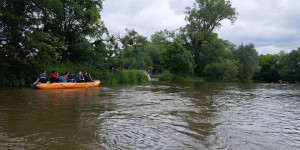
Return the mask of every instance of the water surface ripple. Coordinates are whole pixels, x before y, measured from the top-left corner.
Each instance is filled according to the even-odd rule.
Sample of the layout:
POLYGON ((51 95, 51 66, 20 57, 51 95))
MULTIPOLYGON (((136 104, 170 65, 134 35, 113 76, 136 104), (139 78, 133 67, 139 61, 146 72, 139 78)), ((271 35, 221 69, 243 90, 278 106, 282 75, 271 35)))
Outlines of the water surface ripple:
POLYGON ((35 90, 23 88, 8 88, 0 90, 0 149, 279 149, 300 149, 300 85, 250 84, 215 83, 167 83, 159 82, 145 85, 125 85, 87 89, 53 90, 35 90))

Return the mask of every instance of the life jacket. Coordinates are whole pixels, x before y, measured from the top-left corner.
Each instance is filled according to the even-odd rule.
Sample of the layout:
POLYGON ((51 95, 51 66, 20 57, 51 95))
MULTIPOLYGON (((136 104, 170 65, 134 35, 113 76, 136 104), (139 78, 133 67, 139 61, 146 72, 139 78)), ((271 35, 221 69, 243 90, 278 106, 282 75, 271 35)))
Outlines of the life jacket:
POLYGON ((57 79, 59 79, 59 76, 53 73, 52 74, 51 72, 50 77, 57 79))
POLYGON ((59 82, 59 76, 53 73, 51 73, 50 76, 50 83, 57 82, 59 82))
POLYGON ((69 74, 65 74, 64 76, 68 82, 70 81, 69 74))
POLYGON ((84 80, 83 75, 81 75, 77 74, 76 79, 77 82, 82 82, 82 80, 83 78, 84 80))
POLYGON ((59 78, 59 82, 62 83, 63 83, 67 82, 66 78, 64 76, 60 76, 59 78))
POLYGON ((39 82, 46 83, 47 81, 48 76, 49 75, 45 74, 41 73, 43 74, 39 74, 39 82))

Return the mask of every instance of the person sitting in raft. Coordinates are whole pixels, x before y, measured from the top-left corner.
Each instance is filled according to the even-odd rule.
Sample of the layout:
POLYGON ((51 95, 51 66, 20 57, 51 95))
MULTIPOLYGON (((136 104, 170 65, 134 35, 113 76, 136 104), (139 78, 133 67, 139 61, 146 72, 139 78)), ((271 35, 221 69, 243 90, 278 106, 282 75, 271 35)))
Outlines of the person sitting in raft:
POLYGON ((35 86, 38 82, 45 83, 47 82, 48 76, 46 73, 45 69, 41 74, 39 74, 37 79, 35 83, 34 82, 35 86))
POLYGON ((75 77, 74 79, 73 74, 69 74, 68 77, 70 80, 70 82, 75 82, 75 77))
POLYGON ((76 76, 76 82, 84 82, 84 78, 81 71, 79 71, 79 72, 76 76))
POLYGON ((66 71, 64 77, 66 78, 67 82, 74 82, 75 80, 72 74, 69 73, 69 71, 66 71))
POLYGON ((52 73, 50 75, 50 83, 57 82, 59 82, 59 75, 56 71, 52 71, 52 73))
POLYGON ((64 75, 65 79, 66 77, 67 82, 70 82, 69 73, 67 70, 64 75))
POLYGON ((85 80, 85 82, 92 82, 91 78, 88 76, 87 72, 83 72, 83 76, 85 80))

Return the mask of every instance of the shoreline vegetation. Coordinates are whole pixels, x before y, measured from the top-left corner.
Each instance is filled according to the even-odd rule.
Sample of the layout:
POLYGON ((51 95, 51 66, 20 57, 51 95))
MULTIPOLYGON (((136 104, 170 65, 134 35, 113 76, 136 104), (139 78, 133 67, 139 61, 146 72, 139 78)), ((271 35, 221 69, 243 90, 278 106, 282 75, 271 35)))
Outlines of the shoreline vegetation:
POLYGON ((0 6, 0 87, 29 85, 36 80, 37 76, 42 70, 46 70, 48 74, 54 70, 62 75, 66 70, 75 75, 80 71, 86 71, 92 75, 93 79, 101 79, 101 85, 111 85, 121 83, 147 83, 146 74, 136 70, 141 69, 156 73, 160 81, 203 82, 250 82, 254 80, 260 82, 268 82, 287 81, 293 84, 300 80, 300 48, 287 53, 283 51, 278 54, 259 55, 253 44, 245 44, 236 45, 225 39, 221 39, 215 31, 222 27, 222 21, 227 20, 233 24, 238 18, 238 12, 232 6, 229 0, 195 0, 193 7, 186 7, 185 16, 186 25, 174 30, 162 29, 154 33, 150 38, 140 34, 134 29, 125 29, 124 33, 110 34, 101 18, 102 4, 103 0, 82 0, 78 1, 60 0, 53 1, 27 0, 22 1, 10 0, 0 6))

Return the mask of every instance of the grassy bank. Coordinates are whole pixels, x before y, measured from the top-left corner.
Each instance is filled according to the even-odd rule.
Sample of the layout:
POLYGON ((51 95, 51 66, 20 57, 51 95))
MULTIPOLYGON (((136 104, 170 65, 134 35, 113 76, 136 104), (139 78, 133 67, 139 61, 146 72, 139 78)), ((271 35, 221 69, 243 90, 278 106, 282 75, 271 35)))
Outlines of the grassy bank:
POLYGON ((160 81, 169 81, 184 82, 203 82, 205 81, 204 78, 191 76, 183 76, 171 74, 169 71, 166 70, 161 73, 162 74, 157 75, 157 79, 158 77, 160 81))

